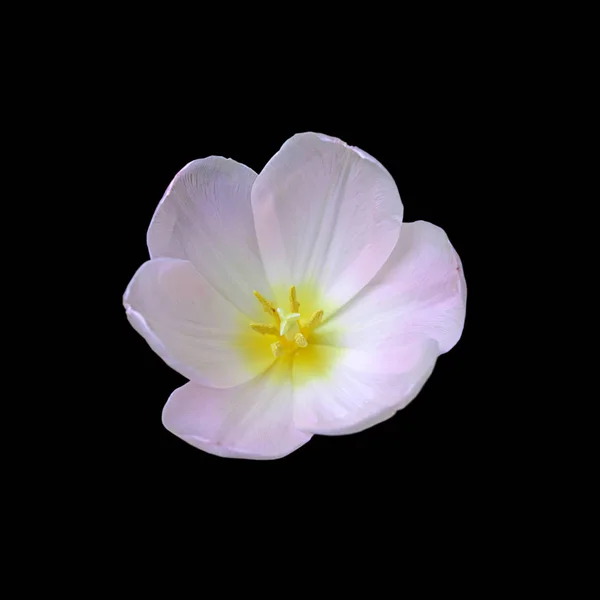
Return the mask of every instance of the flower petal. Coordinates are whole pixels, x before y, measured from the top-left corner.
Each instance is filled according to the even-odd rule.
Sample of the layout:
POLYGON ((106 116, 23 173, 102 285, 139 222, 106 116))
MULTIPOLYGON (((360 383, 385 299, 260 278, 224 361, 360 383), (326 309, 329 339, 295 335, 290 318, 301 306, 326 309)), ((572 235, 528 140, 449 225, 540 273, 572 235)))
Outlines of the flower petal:
POLYGON ((339 345, 366 350, 372 348, 380 349, 406 345, 425 338, 437 340, 441 353, 449 351, 458 341, 462 333, 466 311, 466 284, 461 262, 443 229, 427 222, 404 223, 399 241, 388 261, 371 282, 347 305, 320 328, 319 335, 325 342, 329 336, 339 345))
POLYGON ((259 245, 268 279, 280 305, 286 304, 289 285, 298 287, 298 298, 302 298, 303 285, 317 291, 321 297, 314 303, 330 313, 353 297, 377 272, 387 259, 397 241, 401 225, 403 209, 396 185, 388 172, 374 159, 359 149, 351 147, 339 140, 315 133, 297 134, 289 139, 262 170, 252 187, 252 202, 259 245))
POLYGON ((319 328, 316 336, 318 344, 306 366, 309 370, 315 364, 333 365, 325 377, 320 378, 304 371, 302 357, 294 363, 294 382, 303 382, 294 389, 294 419, 298 429, 323 434, 345 434, 359 431, 387 419, 416 396, 431 373, 438 355, 451 349, 459 339, 464 325, 466 305, 466 286, 461 263, 443 230, 429 223, 418 222, 403 225, 399 241, 390 258, 369 284, 349 303, 319 328))
POLYGON ((233 160, 215 156, 191 162, 177 174, 165 193, 154 214, 147 235, 148 247, 152 258, 165 257, 185 259, 191 261, 209 283, 241 311, 254 319, 261 317, 261 310, 252 293, 253 289, 260 290, 266 298, 270 294, 258 248, 250 199, 251 187, 257 175, 253 170, 233 160))
POLYGON ((190 444, 209 453, 224 457, 255 459, 273 459, 285 456, 309 441, 312 435, 295 430, 292 417, 293 407, 289 363, 277 363, 271 369, 244 385, 227 389, 210 389, 194 383, 189 383, 174 391, 163 410, 163 424, 171 432, 190 444))
POLYGON ((298 360, 294 360, 294 421, 297 428, 308 432, 329 435, 342 435, 362 431, 391 417, 416 397, 433 369, 439 350, 436 342, 431 339, 422 341, 389 351, 342 349, 331 346, 319 346, 323 360, 329 361, 334 365, 326 377, 312 377, 304 369, 309 366, 298 360))
POLYGON ((144 263, 135 274, 124 295, 124 303, 130 323, 146 340, 155 352, 173 368, 189 379, 211 386, 222 387, 235 386, 247 381, 266 369, 274 360, 268 344, 255 344, 257 334, 249 329, 247 320, 229 301, 224 298, 203 278, 189 261, 166 258, 160 258, 144 263))

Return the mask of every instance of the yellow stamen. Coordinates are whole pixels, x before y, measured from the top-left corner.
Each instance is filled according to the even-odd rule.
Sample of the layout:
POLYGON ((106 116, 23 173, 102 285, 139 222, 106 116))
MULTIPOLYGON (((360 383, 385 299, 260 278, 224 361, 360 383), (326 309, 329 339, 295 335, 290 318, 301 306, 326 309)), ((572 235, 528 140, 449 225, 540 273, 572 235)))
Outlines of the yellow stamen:
POLYGON ((307 347, 308 343, 306 339, 302 333, 297 333, 294 338, 296 345, 302 348, 307 347))
MULTIPOLYGON (((277 358, 284 356, 291 356, 301 349, 309 348, 302 353, 310 352, 312 342, 311 338, 313 329, 317 327, 322 321, 324 312, 320 310, 314 312, 308 320, 301 320, 301 315, 299 311, 300 304, 298 301, 295 286, 290 286, 289 291, 289 304, 292 312, 288 313, 283 308, 276 308, 274 304, 262 296, 258 291, 254 291, 254 295, 258 299, 266 313, 273 317, 275 323, 250 323, 249 325, 252 330, 262 335, 272 335, 278 340, 269 344, 272 354, 277 358)), ((311 352, 311 356, 315 353, 311 352)))
POLYGON ((278 342, 273 342, 270 347, 275 357, 279 357, 284 354, 284 349, 281 343, 282 342, 276 341, 278 342))
POLYGON ((270 324, 255 323, 251 323, 250 326, 251 329, 256 332, 264 335, 266 334, 278 336, 279 335, 279 331, 276 325, 270 324))
POLYGON ((290 298, 289 296, 291 312, 293 313, 297 313, 299 309, 300 304, 297 300, 296 294, 296 290, 295 286, 291 286, 290 291, 290 298))
POLYGON ((318 326, 321 322, 324 314, 324 310, 318 310, 306 321, 302 321, 300 324, 301 327, 307 329, 312 329, 318 326))
POLYGON ((279 320, 279 315, 278 317, 277 311, 273 304, 264 298, 258 291, 253 291, 254 295, 259 301, 263 307, 264 311, 272 316, 278 320, 279 320))

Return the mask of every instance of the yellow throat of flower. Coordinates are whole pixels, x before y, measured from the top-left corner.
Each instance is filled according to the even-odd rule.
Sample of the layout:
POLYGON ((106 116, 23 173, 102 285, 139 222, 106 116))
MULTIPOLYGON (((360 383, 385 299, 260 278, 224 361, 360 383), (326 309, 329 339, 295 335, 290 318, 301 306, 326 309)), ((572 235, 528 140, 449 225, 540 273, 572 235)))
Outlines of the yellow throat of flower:
POLYGON ((271 319, 271 323, 251 323, 249 328, 261 335, 272 336, 273 340, 270 344, 271 351, 276 358, 294 355, 299 349, 307 347, 314 329, 322 322, 324 311, 320 310, 313 312, 309 318, 302 318, 300 307, 296 294, 296 287, 292 286, 289 293, 289 312, 282 308, 275 306, 258 292, 254 291, 255 296, 271 319))
POLYGON ((329 329, 326 334, 320 326, 324 323, 324 314, 330 316, 335 310, 322 295, 318 287, 308 282, 303 282, 298 288, 298 296, 295 287, 272 287, 272 291, 278 300, 277 304, 263 297, 259 292, 255 291, 255 295, 267 315, 264 322, 250 322, 240 314, 240 333, 236 345, 249 372, 257 375, 269 365, 276 367, 276 372, 285 379, 292 373, 293 386, 300 386, 319 378, 327 377, 345 349, 338 347, 336 334, 329 329))

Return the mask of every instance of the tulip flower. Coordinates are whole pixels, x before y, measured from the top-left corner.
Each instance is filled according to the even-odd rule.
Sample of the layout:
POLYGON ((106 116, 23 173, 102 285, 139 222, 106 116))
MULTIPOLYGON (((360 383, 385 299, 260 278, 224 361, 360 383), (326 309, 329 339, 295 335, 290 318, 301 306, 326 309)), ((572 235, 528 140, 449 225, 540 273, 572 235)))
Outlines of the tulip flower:
POLYGON ((314 434, 338 435, 355 433, 388 419, 414 399, 431 374, 438 356, 450 350, 462 336, 466 307, 466 284, 460 260, 443 229, 427 222, 402 223, 403 207, 395 182, 386 169, 370 155, 333 137, 305 132, 289 138, 259 174, 234 160, 214 156, 189 163, 176 175, 156 209, 146 237, 151 258, 137 270, 125 292, 124 304, 129 322, 163 360, 190 381, 174 391, 163 408, 164 427, 200 450, 224 457, 271 459, 285 456, 309 441, 314 434))

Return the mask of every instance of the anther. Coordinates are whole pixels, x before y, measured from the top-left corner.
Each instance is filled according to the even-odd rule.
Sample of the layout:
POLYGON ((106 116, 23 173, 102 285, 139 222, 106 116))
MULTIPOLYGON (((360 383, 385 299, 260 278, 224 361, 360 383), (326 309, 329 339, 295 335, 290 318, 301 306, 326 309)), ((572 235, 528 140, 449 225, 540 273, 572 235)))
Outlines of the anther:
POLYGON ((308 344, 306 339, 302 333, 297 333, 294 338, 296 345, 302 348, 306 347, 308 344))
POLYGON ((251 329, 256 332, 264 335, 266 334, 278 336, 279 332, 277 326, 272 324, 252 323, 250 325, 251 329))
POLYGON ((296 294, 296 290, 295 286, 291 286, 290 291, 290 295, 289 299, 290 303, 290 308, 292 313, 297 313, 299 309, 300 304, 297 300, 296 294))
POLYGON ((269 314, 278 319, 277 311, 273 304, 264 298, 257 290, 253 292, 255 296, 259 301, 263 307, 264 311, 269 314))
POLYGON ((321 322, 324 314, 323 310, 318 310, 306 321, 301 322, 301 325, 303 328, 312 329, 319 325, 321 322))
POLYGON ((275 357, 279 357, 284 353, 284 349, 281 343, 282 342, 276 341, 278 342, 273 342, 271 345, 271 349, 273 354, 275 357))

